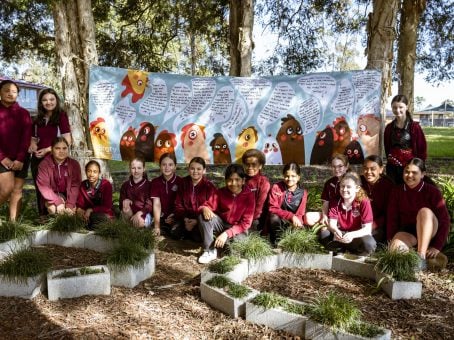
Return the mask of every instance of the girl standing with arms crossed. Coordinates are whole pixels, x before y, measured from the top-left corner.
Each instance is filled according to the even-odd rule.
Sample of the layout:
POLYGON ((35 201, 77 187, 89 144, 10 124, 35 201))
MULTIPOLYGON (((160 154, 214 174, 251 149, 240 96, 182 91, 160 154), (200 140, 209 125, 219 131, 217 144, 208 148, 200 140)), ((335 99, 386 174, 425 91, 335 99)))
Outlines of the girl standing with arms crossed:
POLYGON ((369 200, 361 187, 361 182, 359 177, 356 173, 350 172, 344 175, 340 182, 340 199, 334 199, 330 201, 328 214, 329 222, 328 228, 320 232, 320 241, 326 248, 335 250, 339 248, 343 251, 347 250, 360 255, 368 255, 374 252, 377 244, 372 236, 372 229, 373 217, 371 205, 369 200))

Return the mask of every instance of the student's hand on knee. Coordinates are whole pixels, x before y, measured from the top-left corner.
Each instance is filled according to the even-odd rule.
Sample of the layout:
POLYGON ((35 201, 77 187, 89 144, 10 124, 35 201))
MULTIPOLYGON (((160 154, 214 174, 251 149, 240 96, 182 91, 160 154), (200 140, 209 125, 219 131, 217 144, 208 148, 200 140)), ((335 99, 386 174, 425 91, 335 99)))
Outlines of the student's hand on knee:
POLYGON ((18 171, 22 170, 23 166, 23 162, 22 162, 15 160, 11 166, 11 170, 18 171))
POLYGON ((339 239, 340 242, 345 243, 351 243, 353 239, 354 238, 352 238, 350 233, 346 233, 342 236, 343 237, 339 239))
POLYGON ((292 218, 292 223, 294 227, 301 228, 303 225, 302 221, 295 215, 292 218))
POLYGON ((222 232, 216 239, 214 245, 217 248, 223 248, 228 238, 228 236, 226 232, 222 232))
POLYGON ((426 258, 434 258, 438 255, 440 251, 438 249, 431 247, 429 247, 426 253, 426 258))
POLYGON ((174 214, 170 214, 165 220, 165 223, 170 225, 174 223, 175 222, 174 219, 174 214))
POLYGON ((202 210, 202 214, 204 219, 207 220, 211 220, 214 216, 214 214, 212 210, 206 207, 203 207, 202 210))
POLYGON ((1 162, 2 165, 7 169, 11 169, 12 165, 13 165, 13 161, 12 161, 7 157, 5 157, 1 162))

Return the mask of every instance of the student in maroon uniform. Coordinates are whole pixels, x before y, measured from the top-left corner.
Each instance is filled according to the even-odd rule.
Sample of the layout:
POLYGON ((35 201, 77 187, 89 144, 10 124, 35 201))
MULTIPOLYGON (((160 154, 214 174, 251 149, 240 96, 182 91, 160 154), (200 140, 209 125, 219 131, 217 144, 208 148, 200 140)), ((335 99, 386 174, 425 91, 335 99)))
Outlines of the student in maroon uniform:
POLYGON ((308 193, 300 184, 301 172, 299 165, 295 163, 287 163, 283 169, 283 181, 273 184, 270 192, 269 203, 269 216, 270 240, 274 246, 280 237, 281 232, 289 227, 304 228, 307 197, 308 193))
POLYGON ((440 252, 446 242, 450 228, 450 217, 444 200, 440 191, 425 174, 426 170, 424 161, 418 158, 414 158, 405 166, 403 178, 405 183, 395 187, 391 194, 388 207, 387 220, 387 237, 391 244, 391 249, 401 249, 406 250, 415 247, 422 261, 422 267, 424 269, 425 259, 432 259, 439 258, 446 266, 446 256, 440 252))
POLYGON ((242 162, 246 172, 246 183, 251 189, 255 196, 255 210, 251 230, 255 230, 259 231, 263 229, 266 221, 266 211, 268 194, 271 186, 269 180, 261 171, 266 162, 265 155, 260 150, 254 149, 249 149, 242 154, 242 162))
POLYGON ((159 160, 161 175, 151 181, 151 196, 153 203, 153 219, 155 231, 156 234, 161 234, 163 232, 170 234, 171 227, 175 222, 175 218, 174 213, 176 196, 183 179, 176 175, 176 159, 174 153, 164 153, 159 160))
POLYGON ((206 172, 206 164, 204 159, 200 157, 193 157, 190 162, 188 168, 189 175, 183 178, 182 183, 179 187, 177 193, 175 205, 174 216, 175 222, 171 230, 171 236, 176 239, 189 238, 199 243, 201 239, 198 223, 198 216, 201 211, 201 206, 205 204, 216 192, 216 186, 204 176, 206 172))
POLYGON ((32 127, 32 123, 29 112, 23 108, 17 103, 17 99, 19 91, 17 84, 10 80, 3 80, 0 84, 0 206, 4 203, 9 200, 9 216, 10 220, 15 221, 20 212, 22 197, 22 189, 27 176, 29 156, 27 152, 31 136, 32 127))
POLYGON ((78 199, 77 200, 77 213, 87 222, 87 229, 93 229, 99 223, 115 216, 112 209, 112 185, 108 180, 101 178, 101 168, 99 163, 93 159, 85 165, 85 171, 87 179, 82 182, 80 186, 78 199))
POLYGON ((218 189, 215 195, 206 203, 202 207, 202 212, 199 216, 199 224, 202 235, 204 252, 198 259, 199 263, 209 263, 217 258, 217 248, 223 248, 228 239, 245 237, 251 225, 253 219, 255 208, 254 194, 249 187, 245 185, 245 179, 246 175, 242 166, 238 164, 230 164, 225 171, 225 187, 218 189))
POLYGON ((427 146, 424 134, 420 125, 412 119, 411 115, 407 108, 408 102, 407 98, 403 95, 396 95, 391 102, 392 109, 395 119, 386 126, 384 133, 384 141, 385 153, 387 157, 386 172, 389 177, 397 184, 403 184, 403 169, 410 160, 415 157, 425 160, 427 156, 427 146))
POLYGON ((65 213, 70 214, 74 214, 76 210, 76 203, 79 192, 79 188, 81 183, 81 171, 79 163, 75 160, 69 157, 69 145, 67 140, 63 137, 56 137, 52 143, 51 154, 47 155, 40 164, 38 168, 37 183, 38 188, 44 201, 44 205, 47 209, 48 213, 52 215, 65 213))
POLYGON ((389 197, 391 191, 394 186, 392 180, 383 173, 384 168, 382 158, 376 155, 370 155, 363 161, 363 174, 361 177, 362 187, 368 196, 372 207, 374 220, 372 226, 372 234, 377 242, 382 243, 386 242, 386 215, 389 197))
POLYGON ((150 198, 150 181, 148 181, 145 169, 145 160, 136 157, 130 161, 130 176, 128 180, 123 183, 120 190, 119 207, 121 212, 121 216, 132 223, 135 227, 139 228, 150 227, 151 223, 151 214, 153 209, 150 198))
POLYGON ((326 225, 328 225, 328 218, 329 202, 332 200, 341 198, 339 189, 340 181, 342 177, 349 169, 349 164, 348 159, 345 155, 341 154, 337 154, 332 157, 331 164, 332 169, 333 173, 333 177, 326 181, 321 195, 322 203, 322 217, 321 222, 326 225))
POLYGON ((342 178, 340 182, 340 192, 341 198, 331 200, 329 204, 329 210, 328 214, 329 220, 329 224, 328 228, 320 232, 320 242, 328 249, 338 250, 339 248, 343 251, 347 250, 362 255, 368 255, 374 252, 376 247, 376 242, 372 235, 373 214, 370 202, 365 193, 361 187, 361 181, 358 175, 352 172, 348 172, 342 178))
MULTIPOLYGON (((32 136, 29 151, 32 155, 30 165, 32 175, 36 188, 36 179, 39 165, 46 155, 50 153, 52 141, 58 136, 64 137, 70 146, 72 142, 70 127, 68 117, 64 111, 62 111, 60 99, 57 93, 52 88, 47 88, 40 92, 38 100, 38 115, 33 123, 32 136)), ((42 202, 39 190, 36 191, 39 215, 45 215, 47 210, 39 203, 42 202)))

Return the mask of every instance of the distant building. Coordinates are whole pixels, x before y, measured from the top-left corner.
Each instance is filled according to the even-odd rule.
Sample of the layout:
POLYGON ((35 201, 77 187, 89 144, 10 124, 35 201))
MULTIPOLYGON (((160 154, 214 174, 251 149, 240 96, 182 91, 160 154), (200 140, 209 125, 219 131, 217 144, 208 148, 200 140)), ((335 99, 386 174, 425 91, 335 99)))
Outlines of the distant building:
POLYGON ((25 108, 30 112, 31 116, 37 115, 37 107, 39 92, 43 89, 47 87, 40 84, 36 84, 28 82, 21 80, 17 80, 2 76, 0 76, 0 81, 8 79, 12 80, 18 85, 20 89, 18 101, 21 106, 25 108))

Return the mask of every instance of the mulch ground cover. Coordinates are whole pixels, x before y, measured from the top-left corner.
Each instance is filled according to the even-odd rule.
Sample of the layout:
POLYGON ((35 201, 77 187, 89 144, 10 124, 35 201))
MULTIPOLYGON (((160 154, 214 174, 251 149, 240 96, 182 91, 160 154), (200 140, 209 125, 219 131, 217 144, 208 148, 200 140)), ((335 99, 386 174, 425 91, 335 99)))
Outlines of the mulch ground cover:
MULTIPOLYGON (((111 296, 88 296, 51 302, 42 293, 32 300, 0 297, 0 339, 292 339, 287 334, 249 323, 241 319, 233 319, 211 308, 200 299, 200 272, 205 266, 197 263, 200 247, 188 241, 178 242, 164 239, 156 253, 156 271, 154 276, 133 289, 113 287, 111 296)), ((394 339, 445 339, 454 338, 454 268, 451 264, 446 271, 435 273, 425 273, 421 275, 423 282, 423 296, 421 300, 392 301, 383 292, 373 293, 374 282, 330 271, 316 270, 282 269, 271 273, 252 276, 247 279, 246 284, 263 291, 273 291, 291 298, 309 301, 319 294, 332 290, 350 295, 361 309, 365 320, 382 325, 393 330, 394 339)), ((52 253, 53 269, 78 267, 105 263, 105 255, 86 249, 67 248, 56 246, 46 246, 39 249, 52 253)))

